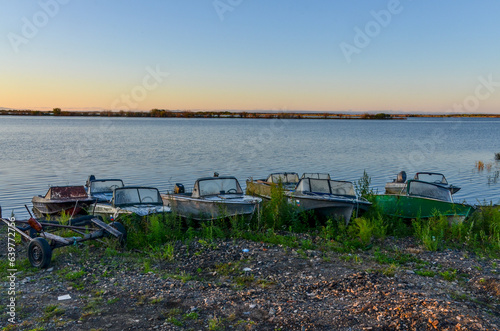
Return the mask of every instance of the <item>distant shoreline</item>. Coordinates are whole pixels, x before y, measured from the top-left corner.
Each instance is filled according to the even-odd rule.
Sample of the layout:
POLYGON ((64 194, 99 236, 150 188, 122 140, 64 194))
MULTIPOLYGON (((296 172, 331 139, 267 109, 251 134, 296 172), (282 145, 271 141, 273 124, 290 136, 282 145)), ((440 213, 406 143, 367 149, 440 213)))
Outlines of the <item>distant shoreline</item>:
POLYGON ((411 117, 432 118, 456 118, 461 117, 484 118, 500 118, 500 114, 389 114, 385 113, 369 114, 370 113, 359 114, 316 112, 307 113, 299 112, 249 112, 211 111, 175 111, 154 109, 148 112, 140 111, 66 111, 56 108, 51 111, 23 110, 0 110, 0 115, 27 116, 45 116, 88 117, 128 117, 173 118, 233 118, 292 119, 347 119, 390 120, 404 120, 411 117))

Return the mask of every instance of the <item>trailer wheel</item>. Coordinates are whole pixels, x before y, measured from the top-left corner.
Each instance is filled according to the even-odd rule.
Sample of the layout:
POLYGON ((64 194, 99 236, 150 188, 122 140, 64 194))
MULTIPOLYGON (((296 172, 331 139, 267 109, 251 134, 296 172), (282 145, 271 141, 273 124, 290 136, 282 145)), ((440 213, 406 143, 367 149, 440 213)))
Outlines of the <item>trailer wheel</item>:
POLYGON ((33 267, 42 268, 47 268, 50 263, 52 255, 52 249, 49 244, 44 238, 39 237, 32 240, 29 245, 28 250, 28 257, 30 262, 33 267))
POLYGON ((124 226, 119 222, 114 222, 110 223, 110 226, 122 233, 122 237, 118 237, 118 239, 121 245, 124 246, 126 241, 127 236, 127 232, 124 226))

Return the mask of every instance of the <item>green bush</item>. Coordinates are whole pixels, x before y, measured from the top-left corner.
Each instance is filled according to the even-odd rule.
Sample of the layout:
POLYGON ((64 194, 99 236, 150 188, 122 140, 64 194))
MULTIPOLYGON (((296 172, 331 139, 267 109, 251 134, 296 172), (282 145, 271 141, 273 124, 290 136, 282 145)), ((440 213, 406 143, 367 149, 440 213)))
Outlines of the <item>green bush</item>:
MULTIPOLYGON (((261 222, 263 229, 282 230, 286 230, 291 226, 298 228, 302 228, 301 222, 302 221, 298 214, 298 208, 293 204, 289 202, 289 198, 285 193, 282 183, 279 183, 271 187, 271 200, 266 202, 262 207, 261 222)), ((258 229, 262 231, 262 228, 258 229)))

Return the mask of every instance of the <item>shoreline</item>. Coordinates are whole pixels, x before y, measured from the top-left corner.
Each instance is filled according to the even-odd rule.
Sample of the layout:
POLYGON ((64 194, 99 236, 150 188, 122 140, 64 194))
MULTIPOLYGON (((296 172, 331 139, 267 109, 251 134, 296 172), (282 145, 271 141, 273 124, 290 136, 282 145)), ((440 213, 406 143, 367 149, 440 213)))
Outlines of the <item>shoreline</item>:
POLYGON ((188 111, 174 111, 154 109, 148 112, 139 111, 64 111, 56 107, 53 111, 18 110, 0 110, 0 115, 9 116, 48 116, 81 117, 130 117, 171 118, 237 118, 260 119, 350 119, 373 120, 405 120, 412 117, 421 118, 500 118, 500 114, 389 114, 385 113, 369 114, 368 113, 360 114, 313 112, 309 113, 297 112, 240 112, 218 111, 202 111, 198 112, 188 111))

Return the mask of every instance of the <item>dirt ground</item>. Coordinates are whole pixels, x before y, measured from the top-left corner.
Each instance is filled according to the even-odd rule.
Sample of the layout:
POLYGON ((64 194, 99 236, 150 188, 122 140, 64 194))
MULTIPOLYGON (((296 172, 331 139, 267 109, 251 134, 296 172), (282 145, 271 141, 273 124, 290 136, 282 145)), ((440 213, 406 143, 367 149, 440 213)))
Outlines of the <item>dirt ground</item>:
MULTIPOLYGON (((194 241, 189 244, 178 242, 169 250, 159 250, 154 258, 138 252, 118 252, 99 244, 87 244, 82 247, 68 247, 55 250, 50 267, 45 270, 30 268, 26 259, 26 246, 18 245, 17 262, 19 271, 15 275, 16 324, 9 323, 7 263, 2 264, 1 326, 8 330, 289 330, 500 330, 500 261, 479 256, 460 250, 433 252, 424 251, 414 240, 389 238, 369 250, 350 253, 296 249, 243 240, 194 241), (70 299, 58 300, 62 295, 69 295, 70 299)), ((0 261, 7 261, 7 251, 5 226, 1 226, 0 261)))

